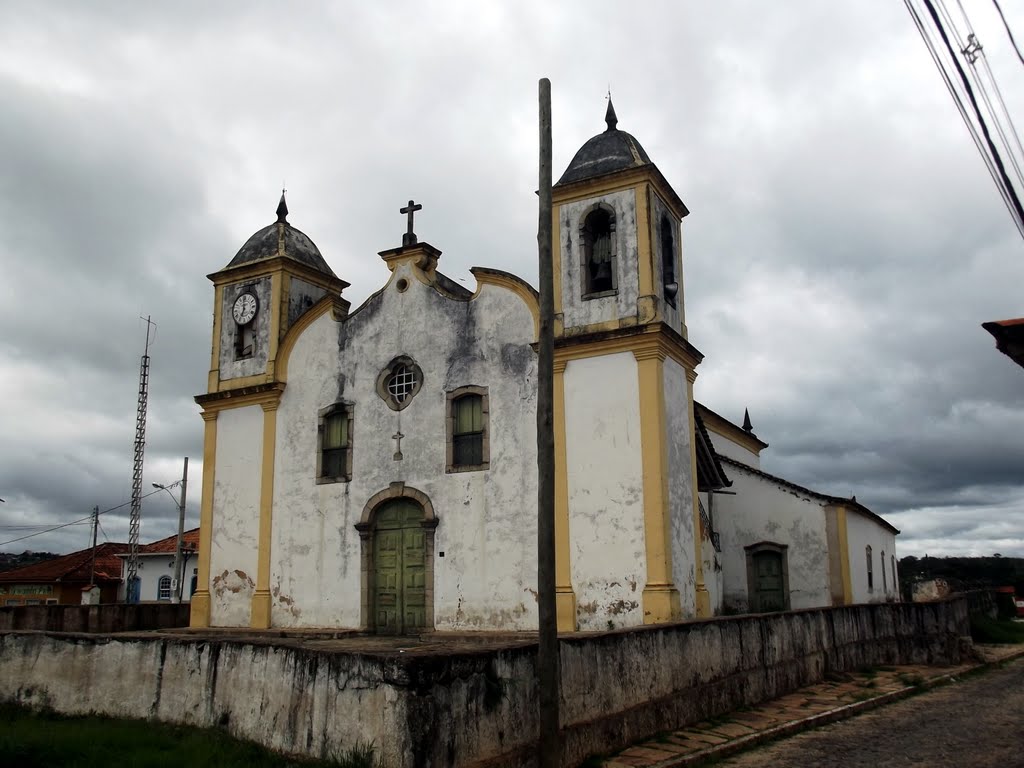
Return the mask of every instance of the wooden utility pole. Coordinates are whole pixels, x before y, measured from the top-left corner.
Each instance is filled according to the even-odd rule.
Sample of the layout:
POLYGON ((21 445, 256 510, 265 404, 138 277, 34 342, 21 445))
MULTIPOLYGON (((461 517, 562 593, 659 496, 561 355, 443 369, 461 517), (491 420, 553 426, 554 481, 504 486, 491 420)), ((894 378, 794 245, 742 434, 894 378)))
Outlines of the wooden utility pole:
POLYGON ((538 500, 538 591, 539 637, 537 665, 537 680, 539 692, 539 723, 538 768, 558 768, 561 762, 559 707, 559 653, 556 617, 555 561, 553 390, 553 322, 554 318, 552 244, 552 146, 550 81, 546 78, 539 80, 540 137, 538 238, 540 313, 537 422, 538 500))
POLYGON ((93 512, 93 519, 92 546, 90 572, 90 586, 95 585, 95 569, 96 555, 98 524, 98 518, 99 512, 98 505, 95 505, 93 512))

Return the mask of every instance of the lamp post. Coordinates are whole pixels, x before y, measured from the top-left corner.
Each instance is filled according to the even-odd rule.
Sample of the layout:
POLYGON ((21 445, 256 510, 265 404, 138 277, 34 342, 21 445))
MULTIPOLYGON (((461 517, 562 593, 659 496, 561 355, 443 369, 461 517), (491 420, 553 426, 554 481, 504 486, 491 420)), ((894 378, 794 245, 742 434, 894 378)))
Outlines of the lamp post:
MULTIPOLYGON (((180 603, 181 599, 182 556, 185 515, 188 468, 188 457, 184 457, 183 477, 180 481, 181 489, 179 503, 179 518, 174 561, 174 578, 172 582, 171 597, 172 603, 180 603)), ((153 487, 167 491, 173 497, 168 486, 152 483, 153 487)))

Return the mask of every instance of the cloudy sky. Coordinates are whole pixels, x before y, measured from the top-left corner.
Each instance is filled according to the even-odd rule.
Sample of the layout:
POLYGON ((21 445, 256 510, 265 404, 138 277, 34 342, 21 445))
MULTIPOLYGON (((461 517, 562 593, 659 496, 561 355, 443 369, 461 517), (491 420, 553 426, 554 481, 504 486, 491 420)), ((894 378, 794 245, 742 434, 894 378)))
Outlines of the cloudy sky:
MULTIPOLYGON (((1024 315, 1024 248, 902 2, 531 2, 500 3, 0 2, 0 223, 3 233, 0 319, 0 551, 69 551, 89 545, 88 524, 12 541, 130 500, 137 385, 147 314, 156 321, 144 487, 179 479, 183 455, 190 456, 189 525, 197 525, 203 426, 192 396, 206 390, 213 291, 205 276, 223 267, 252 232, 270 223, 284 182, 293 223, 316 242, 358 306, 389 274, 376 252, 400 244, 405 200, 423 202, 417 233, 444 252, 441 269, 472 286, 471 265, 495 266, 536 281, 537 79, 552 79, 556 179, 583 141, 603 129, 606 90, 611 87, 621 129, 634 134, 692 211, 684 223, 684 266, 690 339, 706 356, 695 387, 699 400, 735 421, 749 408, 757 434, 769 443, 762 468, 827 493, 856 496, 902 529, 899 554, 1024 554, 1024 372, 999 353, 980 322, 1024 315)), ((965 2, 1013 115, 1024 116, 1024 73, 988 1, 965 2)), ((177 523, 173 498, 159 492, 143 501, 142 540, 171 535, 177 523)), ((127 506, 103 515, 100 541, 127 539, 127 506)), ((1011 26, 1024 35, 1024 13, 1007 8, 1011 26)))

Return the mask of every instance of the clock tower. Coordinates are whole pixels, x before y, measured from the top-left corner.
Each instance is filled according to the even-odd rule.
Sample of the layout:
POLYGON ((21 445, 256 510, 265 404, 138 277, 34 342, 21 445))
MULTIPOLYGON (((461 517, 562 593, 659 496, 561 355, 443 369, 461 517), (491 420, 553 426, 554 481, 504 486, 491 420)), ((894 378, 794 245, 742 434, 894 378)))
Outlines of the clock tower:
POLYGON ((253 234, 224 268, 208 276, 215 288, 212 346, 207 392, 196 397, 205 423, 199 554, 196 575, 197 587, 191 602, 191 626, 210 626, 212 601, 218 600, 217 575, 210 572, 213 527, 225 525, 258 530, 258 537, 245 543, 254 562, 246 566, 241 586, 250 597, 249 624, 260 629, 270 626, 269 542, 272 522, 276 413, 285 385, 285 372, 278 367, 278 352, 293 327, 298 332, 304 317, 314 317, 310 310, 328 301, 336 318, 345 318, 350 304, 340 296, 347 283, 336 276, 310 238, 287 221, 288 210, 283 192, 276 213, 276 221, 253 234), (230 512, 232 519, 220 519, 229 512, 214 503, 218 491, 216 459, 222 451, 236 451, 241 447, 253 450, 259 472, 249 476, 248 503, 236 498, 230 512))

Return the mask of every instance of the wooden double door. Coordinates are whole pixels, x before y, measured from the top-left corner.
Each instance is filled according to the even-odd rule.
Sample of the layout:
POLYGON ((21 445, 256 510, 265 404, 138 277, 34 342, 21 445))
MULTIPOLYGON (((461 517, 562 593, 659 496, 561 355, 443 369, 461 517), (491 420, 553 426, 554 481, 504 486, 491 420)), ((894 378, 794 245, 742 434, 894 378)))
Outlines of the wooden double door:
POLYGON ((411 634, 427 629, 427 556, 423 509, 415 503, 404 499, 398 499, 388 503, 376 512, 373 528, 373 613, 376 632, 383 634, 411 634))
POLYGON ((780 553, 772 551, 761 551, 753 554, 754 583, 755 587, 754 604, 751 608, 756 612, 773 612, 786 610, 786 599, 783 568, 783 559, 780 553))

